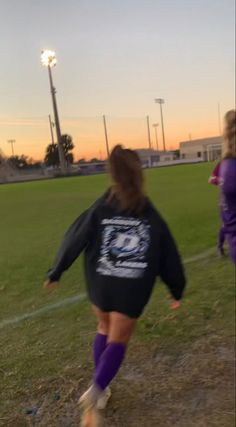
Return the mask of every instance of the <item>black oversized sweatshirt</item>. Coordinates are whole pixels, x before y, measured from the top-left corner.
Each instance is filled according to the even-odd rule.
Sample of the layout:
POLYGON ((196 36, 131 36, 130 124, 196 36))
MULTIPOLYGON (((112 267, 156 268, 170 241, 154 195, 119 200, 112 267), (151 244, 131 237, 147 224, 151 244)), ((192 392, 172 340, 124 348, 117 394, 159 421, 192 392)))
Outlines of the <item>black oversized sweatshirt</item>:
POLYGON ((48 277, 53 281, 58 281, 64 271, 68 269, 81 253, 85 251, 85 270, 88 295, 92 303, 104 311, 117 311, 135 318, 140 316, 149 299, 157 276, 160 276, 168 287, 173 297, 177 300, 181 299, 185 284, 185 277, 180 257, 174 240, 165 222, 148 199, 141 215, 134 215, 121 211, 107 202, 108 191, 79 217, 70 227, 66 233, 56 258, 53 268, 49 270, 48 277))

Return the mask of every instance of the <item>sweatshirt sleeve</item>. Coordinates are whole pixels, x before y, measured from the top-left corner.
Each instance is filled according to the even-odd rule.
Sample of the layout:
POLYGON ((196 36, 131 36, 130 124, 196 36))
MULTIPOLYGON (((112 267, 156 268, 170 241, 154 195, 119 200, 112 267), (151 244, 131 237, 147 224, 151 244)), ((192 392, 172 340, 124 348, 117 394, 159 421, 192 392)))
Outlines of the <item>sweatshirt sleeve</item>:
POLYGON ((161 253, 159 273, 162 280, 168 287, 174 299, 179 300, 182 298, 183 293, 186 283, 185 275, 184 270, 178 250, 176 244, 172 235, 166 223, 163 220, 163 230, 161 238, 161 253))
POLYGON ((88 209, 79 216, 72 225, 68 229, 60 246, 53 266, 49 271, 47 275, 51 281, 58 281, 63 273, 65 271, 69 268, 85 248, 88 243, 92 233, 92 214, 90 209, 88 209))

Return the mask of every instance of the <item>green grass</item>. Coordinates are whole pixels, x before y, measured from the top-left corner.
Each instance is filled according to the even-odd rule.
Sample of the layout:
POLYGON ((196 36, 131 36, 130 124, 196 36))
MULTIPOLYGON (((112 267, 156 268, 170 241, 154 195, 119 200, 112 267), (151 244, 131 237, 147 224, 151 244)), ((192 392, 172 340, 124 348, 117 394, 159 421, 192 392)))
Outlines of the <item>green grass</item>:
MULTIPOLYGON (((108 413, 107 427, 119 425, 145 427, 145 420, 140 421, 145 409, 144 403, 139 407, 138 401, 147 391, 157 395, 160 400, 170 400, 172 405, 176 406, 175 413, 182 413, 182 406, 188 412, 188 403, 189 395, 198 401, 198 394, 209 395, 208 399, 211 403, 213 392, 217 403, 201 412, 195 410, 193 419, 184 420, 180 427, 202 425, 231 427, 233 423, 233 364, 230 359, 233 352, 234 318, 234 296, 233 267, 229 261, 217 260, 213 257, 196 264, 194 263, 186 267, 189 280, 188 289, 181 310, 174 312, 170 311, 167 292, 163 285, 156 286, 151 302, 138 325, 138 329, 131 345, 126 362, 114 386, 116 407, 119 411, 108 413), (133 424, 126 424, 129 412, 132 416, 133 424), (129 393, 124 400, 124 392, 127 388, 127 377, 129 386, 129 393), (199 423, 189 423, 200 416, 199 423), (140 371, 144 378, 139 386, 140 371), (110 423, 123 415, 116 424, 110 423), (220 360, 222 351, 226 361, 220 360), (217 419, 216 405, 221 419, 217 419), (174 399, 170 397, 170 393, 175 395, 174 399), (136 396, 136 401, 131 400, 136 396)), ((91 348, 95 325, 88 302, 82 302, 77 305, 65 308, 38 318, 26 321, 17 326, 6 327, 1 332, 1 355, 0 370, 1 376, 0 409, 4 422, 2 426, 26 427, 29 422, 24 414, 25 409, 36 405, 41 408, 38 423, 32 425, 63 427, 62 420, 68 417, 68 404, 71 408, 73 422, 64 425, 76 426, 75 418, 77 411, 76 403, 79 395, 85 388, 92 375, 93 368, 91 354, 91 348), (54 396, 59 390, 61 397, 60 405, 55 403, 54 396)), ((154 400, 150 408, 154 413, 154 419, 161 427, 174 425, 168 419, 168 411, 162 407, 161 418, 154 400)))
MULTIPOLYGON (((57 293, 52 296, 44 293, 41 287, 46 272, 51 265, 64 232, 71 222, 103 192, 109 183, 107 176, 103 175, 63 179, 0 186, 0 210, 1 214, 0 233, 1 242, 0 251, 0 317, 4 318, 37 308, 55 299, 71 295, 84 288, 84 283, 81 258, 63 278, 66 285, 57 293)), ((160 211, 166 219, 174 233, 181 251, 184 257, 200 253, 206 249, 215 245, 218 226, 217 190, 206 183, 213 165, 203 164, 151 170, 147 172, 147 191, 160 211)))
MULTIPOLYGON (((150 303, 139 325, 116 389, 117 400, 122 405, 123 411, 108 413, 108 426, 139 427, 146 425, 144 417, 145 406, 154 420, 152 426, 218 426, 231 427, 233 420, 232 378, 233 371, 228 358, 233 344, 234 326, 234 268, 228 259, 219 260, 214 254, 206 259, 186 265, 188 286, 181 310, 175 312, 169 311, 168 294, 162 283, 156 287, 150 303), (210 398, 203 411, 191 413, 189 399, 190 394, 195 400, 196 389, 210 398), (160 402, 168 401, 173 391, 175 410, 183 420, 179 424, 170 417, 169 410, 163 404, 160 420, 157 409, 160 402), (158 397, 159 401, 143 402, 143 387, 148 387, 149 392, 158 397), (133 372, 137 372, 129 385, 128 397, 124 399, 123 392, 127 387, 125 372, 133 372), (213 393, 218 406, 218 413, 211 402, 210 397, 213 393), (145 377, 141 386, 138 382, 140 367, 145 377), (184 365, 186 356, 193 366, 190 373, 189 367, 184 365), (130 413, 131 418, 128 425, 122 416, 130 413), (224 363, 220 358, 225 351, 227 355, 224 363), (140 400, 140 405, 134 402, 132 396, 140 400), (152 362, 158 356, 158 362, 152 362)), ((81 258, 64 277, 60 286, 55 292, 49 293, 41 288, 45 273, 52 263, 56 250, 65 230, 72 221, 104 191, 109 182, 106 175, 93 176, 0 186, 0 318, 5 319, 30 311, 83 291, 85 286, 81 258)), ((41 418, 33 425, 48 426, 76 425, 76 399, 92 374, 92 362, 89 357, 95 325, 88 302, 84 301, 79 303, 15 325, 0 329, 1 352, 0 367, 0 425, 16 427, 27 426, 29 422, 22 412, 24 408, 35 404, 41 407, 41 418), (53 394, 60 389, 61 405, 53 403, 53 394)), ((202 164, 150 170, 146 172, 147 192, 172 229, 184 258, 200 253, 216 245, 218 226, 218 189, 208 185, 207 180, 213 164, 202 164)))

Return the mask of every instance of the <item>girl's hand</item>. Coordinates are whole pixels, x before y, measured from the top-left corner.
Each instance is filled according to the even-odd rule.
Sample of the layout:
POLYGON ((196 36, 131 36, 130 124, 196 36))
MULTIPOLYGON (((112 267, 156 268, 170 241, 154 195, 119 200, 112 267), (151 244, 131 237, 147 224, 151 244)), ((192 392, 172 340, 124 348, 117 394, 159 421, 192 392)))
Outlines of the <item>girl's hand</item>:
POLYGON ((58 284, 58 282, 54 281, 50 281, 50 279, 47 279, 44 283, 43 287, 46 289, 52 289, 52 290, 57 288, 58 284))
POLYGON ((171 305, 171 309, 174 310, 178 309, 181 305, 181 302, 177 300, 172 300, 171 305))

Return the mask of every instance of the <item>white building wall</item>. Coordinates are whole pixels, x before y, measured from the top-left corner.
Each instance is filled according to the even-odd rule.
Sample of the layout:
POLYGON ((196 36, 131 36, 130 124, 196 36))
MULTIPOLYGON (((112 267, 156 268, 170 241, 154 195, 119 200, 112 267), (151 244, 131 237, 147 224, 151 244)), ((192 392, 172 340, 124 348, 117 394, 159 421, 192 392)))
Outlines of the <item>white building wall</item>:
POLYGON ((213 161, 220 158, 222 153, 223 143, 223 139, 220 137, 215 137, 211 138, 208 138, 197 140, 182 142, 180 144, 180 158, 183 159, 192 160, 213 161))

